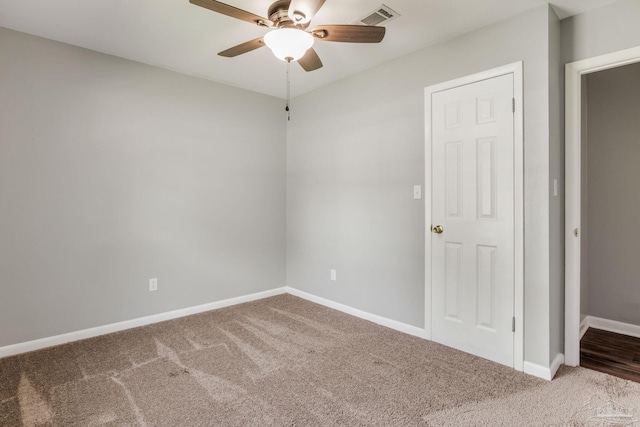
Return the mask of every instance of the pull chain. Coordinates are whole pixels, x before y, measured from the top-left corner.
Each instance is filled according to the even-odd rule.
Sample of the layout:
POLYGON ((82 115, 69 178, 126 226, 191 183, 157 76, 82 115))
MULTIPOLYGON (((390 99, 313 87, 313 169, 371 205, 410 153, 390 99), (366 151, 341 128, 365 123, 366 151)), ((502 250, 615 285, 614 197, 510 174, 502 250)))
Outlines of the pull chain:
POLYGON ((289 103, 290 105, 290 70, 291 58, 287 58, 287 93, 286 106, 285 110, 287 113, 287 118, 289 122, 290 120, 290 108, 289 103))

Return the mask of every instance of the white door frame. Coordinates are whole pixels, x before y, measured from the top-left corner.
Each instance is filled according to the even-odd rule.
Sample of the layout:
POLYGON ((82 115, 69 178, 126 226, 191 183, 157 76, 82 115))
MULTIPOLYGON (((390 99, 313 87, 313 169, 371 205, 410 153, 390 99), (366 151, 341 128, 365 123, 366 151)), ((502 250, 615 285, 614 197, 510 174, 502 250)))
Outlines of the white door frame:
MULTIPOLYGON (((425 187, 424 191, 425 209, 425 231, 429 230, 432 223, 431 214, 431 175, 432 147, 431 100, 432 94, 438 92, 508 74, 514 74, 514 95, 515 101, 514 128, 514 279, 514 314, 515 318, 514 349, 514 369, 522 371, 524 362, 524 193, 524 162, 523 149, 524 145, 523 120, 523 62, 518 62, 431 86, 425 88, 425 187)), ((432 233, 426 231, 425 242, 425 337, 431 341, 431 314, 432 302, 431 269, 431 245, 432 233)))
POLYGON ((581 237, 582 233, 581 222, 581 132, 582 76, 591 73, 633 63, 640 62, 640 46, 567 64, 565 68, 565 217, 565 364, 571 366, 578 366, 580 361, 580 295, 581 237))

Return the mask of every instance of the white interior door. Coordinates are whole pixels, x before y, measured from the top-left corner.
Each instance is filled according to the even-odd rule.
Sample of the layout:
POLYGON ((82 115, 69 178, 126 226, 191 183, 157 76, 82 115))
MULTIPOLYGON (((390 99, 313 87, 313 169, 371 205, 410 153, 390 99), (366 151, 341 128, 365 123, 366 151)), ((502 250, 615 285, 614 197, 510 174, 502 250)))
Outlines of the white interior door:
POLYGON ((513 110, 514 88, 513 73, 434 93, 431 98, 432 126, 432 190, 431 216, 434 228, 431 241, 432 305, 432 340, 509 366, 514 366, 514 337, 513 330, 514 308, 514 117, 513 110))

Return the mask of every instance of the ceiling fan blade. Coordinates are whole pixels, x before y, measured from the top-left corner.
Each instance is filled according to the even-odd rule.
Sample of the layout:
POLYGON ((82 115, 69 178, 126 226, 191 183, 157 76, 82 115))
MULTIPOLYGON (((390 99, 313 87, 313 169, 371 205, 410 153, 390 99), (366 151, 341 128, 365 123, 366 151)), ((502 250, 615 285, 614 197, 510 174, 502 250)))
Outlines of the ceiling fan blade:
POLYGON ((325 2, 325 0, 291 0, 288 11, 288 16, 297 24, 302 24, 310 22, 313 17, 323 5, 325 2))
POLYGON ((311 31, 312 35, 318 40, 338 42, 365 43, 380 43, 384 37, 386 31, 386 27, 374 26, 352 25, 324 25, 315 27, 311 31))
POLYGON ((228 57, 233 57, 252 51, 261 47, 265 46, 262 36, 261 38, 254 39, 230 48, 224 51, 218 53, 219 56, 228 57))
POLYGON ((303 57, 298 60, 298 62, 304 70, 308 72, 313 71, 322 67, 323 65, 319 57, 316 52, 313 48, 309 48, 303 57))
POLYGON ((231 17, 253 23, 260 26, 265 26, 269 27, 273 26, 273 22, 267 19, 243 10, 215 0, 189 0, 191 3, 231 17))

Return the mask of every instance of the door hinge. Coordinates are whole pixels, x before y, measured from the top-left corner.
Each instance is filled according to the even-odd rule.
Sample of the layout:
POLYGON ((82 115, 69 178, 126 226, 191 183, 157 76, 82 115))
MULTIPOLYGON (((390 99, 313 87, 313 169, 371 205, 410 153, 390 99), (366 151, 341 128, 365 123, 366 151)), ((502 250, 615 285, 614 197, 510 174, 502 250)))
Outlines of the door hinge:
POLYGON ((512 112, 516 113, 515 112, 516 106, 515 99, 516 98, 512 98, 512 112))
POLYGON ((515 317, 512 317, 512 332, 515 332, 515 317))

